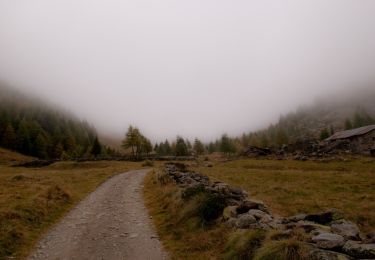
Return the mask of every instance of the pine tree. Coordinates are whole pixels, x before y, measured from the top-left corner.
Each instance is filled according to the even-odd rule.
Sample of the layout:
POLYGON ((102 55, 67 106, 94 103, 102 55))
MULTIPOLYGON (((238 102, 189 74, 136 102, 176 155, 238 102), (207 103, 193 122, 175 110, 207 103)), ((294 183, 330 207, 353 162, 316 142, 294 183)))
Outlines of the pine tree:
POLYGON ((210 142, 208 146, 208 152, 211 154, 215 152, 216 152, 216 147, 214 143, 212 142, 210 142))
POLYGON ((41 134, 40 133, 36 139, 34 149, 35 149, 34 152, 35 156, 39 157, 37 158, 46 159, 47 157, 47 141, 45 137, 44 137, 42 133, 41 134))
POLYGON ((203 143, 197 138, 195 138, 194 144, 193 148, 196 154, 196 155, 200 155, 204 154, 205 149, 203 143))
POLYGON ((22 120, 20 124, 19 125, 17 132, 17 151, 18 151, 24 154, 30 154, 31 147, 31 143, 29 134, 26 121, 22 120))
POLYGON ((220 151, 228 155, 232 154, 236 152, 236 148, 231 139, 225 134, 223 136, 222 134, 221 140, 220 151))
POLYGON ((14 129, 11 124, 8 124, 6 127, 4 132, 2 136, 2 142, 1 142, 4 147, 10 149, 15 149, 17 145, 17 141, 16 136, 14 129))
POLYGON ((91 154, 95 157, 96 157, 101 154, 102 150, 102 147, 98 139, 98 137, 95 137, 92 149, 91 150, 91 154))
POLYGON ((142 152, 143 152, 148 156, 151 151, 152 153, 152 145, 150 140, 143 136, 142 137, 142 152))
POLYGON ((63 146, 61 143, 56 143, 58 144, 54 145, 53 150, 51 156, 52 154, 52 158, 59 159, 61 159, 62 155, 64 151, 63 146))
POLYGON ((164 147, 165 155, 170 155, 172 154, 172 150, 171 145, 170 145, 168 140, 166 139, 164 143, 164 147))
POLYGON ((186 144, 183 138, 178 136, 176 140, 175 155, 178 156, 187 156, 188 154, 188 149, 186 144))

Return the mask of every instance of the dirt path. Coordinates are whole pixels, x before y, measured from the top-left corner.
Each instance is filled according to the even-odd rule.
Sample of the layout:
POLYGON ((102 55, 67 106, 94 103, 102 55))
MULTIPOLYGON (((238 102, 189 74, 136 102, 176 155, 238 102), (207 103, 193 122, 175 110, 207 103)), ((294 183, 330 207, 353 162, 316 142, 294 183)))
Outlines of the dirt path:
POLYGON ((39 242, 36 249, 29 258, 30 259, 103 259, 140 259, 144 260, 151 259, 166 259, 167 257, 154 231, 142 199, 142 183, 143 179, 147 173, 147 170, 139 170, 125 173, 115 176, 103 184, 77 206, 54 228, 39 242))

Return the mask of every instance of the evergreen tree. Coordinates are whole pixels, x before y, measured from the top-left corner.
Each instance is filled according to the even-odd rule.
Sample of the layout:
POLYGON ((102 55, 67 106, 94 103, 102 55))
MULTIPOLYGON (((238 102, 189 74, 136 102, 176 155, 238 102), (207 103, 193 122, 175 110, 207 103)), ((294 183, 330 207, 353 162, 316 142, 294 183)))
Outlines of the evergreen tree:
POLYGON ((11 124, 8 124, 5 128, 5 130, 2 136, 2 142, 1 142, 4 147, 10 149, 15 149, 17 145, 16 139, 16 135, 14 129, 11 124))
POLYGON ((92 149, 91 150, 91 154, 96 157, 101 154, 102 150, 102 147, 98 139, 98 137, 95 137, 92 149))
POLYGON ((64 151, 63 145, 61 143, 57 143, 54 147, 52 153, 51 152, 52 158, 58 159, 61 159, 62 155, 64 151))
POLYGON ((276 140, 276 144, 279 146, 281 146, 285 144, 288 144, 288 137, 284 129, 283 128, 279 128, 277 132, 276 140))
POLYGON ((217 151, 216 148, 215 144, 212 142, 211 141, 208 145, 208 152, 211 154, 217 151))
POLYGON ((236 149, 232 141, 225 133, 223 136, 222 134, 221 140, 220 151, 228 155, 232 154, 236 152, 236 149))
POLYGON ((166 139, 164 143, 164 147, 165 155, 171 155, 172 153, 172 149, 170 144, 169 143, 167 139, 166 139))
POLYGON ((196 154, 196 155, 200 155, 204 154, 205 150, 203 143, 197 138, 196 138, 194 142, 194 144, 193 148, 196 154))
POLYGON ((47 141, 45 137, 44 137, 42 133, 40 133, 37 137, 35 143, 34 149, 34 154, 39 158, 46 159, 47 157, 47 141))
POLYGON ((142 137, 142 152, 143 152, 148 156, 151 151, 152 153, 152 145, 150 140, 143 136, 142 137))
POLYGON ((178 156, 187 156, 188 154, 188 149, 186 144, 183 138, 178 136, 176 140, 175 155, 178 156))

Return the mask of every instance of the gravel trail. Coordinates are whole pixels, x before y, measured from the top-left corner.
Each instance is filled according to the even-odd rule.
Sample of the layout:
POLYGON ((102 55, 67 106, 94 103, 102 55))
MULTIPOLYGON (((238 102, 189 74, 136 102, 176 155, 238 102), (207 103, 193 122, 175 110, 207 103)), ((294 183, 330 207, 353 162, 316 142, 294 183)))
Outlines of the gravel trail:
POLYGON ((143 202, 142 193, 142 182, 148 170, 139 170, 135 171, 131 171, 113 177, 101 185, 100 187, 81 202, 56 226, 40 240, 35 250, 29 257, 30 260, 41 259, 57 259, 61 260, 66 259, 108 259, 112 260, 123 259, 140 259, 145 260, 150 259, 155 260, 168 258, 161 245, 153 229, 151 221, 143 202))

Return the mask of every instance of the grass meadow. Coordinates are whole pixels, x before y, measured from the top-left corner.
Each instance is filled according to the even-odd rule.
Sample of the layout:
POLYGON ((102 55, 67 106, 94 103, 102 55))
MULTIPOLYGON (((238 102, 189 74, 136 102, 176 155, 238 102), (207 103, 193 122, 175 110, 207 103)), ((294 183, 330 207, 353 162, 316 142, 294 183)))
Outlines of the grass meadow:
POLYGON ((47 167, 30 169, 14 167, 10 167, 10 163, 25 159, 25 158, 7 153, 0 162, 0 259, 21 259, 25 258, 42 234, 45 232, 81 200, 107 179, 116 174, 141 167, 141 163, 121 162, 87 162, 83 163, 67 162, 57 163, 47 167))
POLYGON ((301 212, 310 213, 318 212, 330 208, 335 208, 341 211, 345 217, 357 223, 363 231, 375 231, 375 159, 357 159, 345 161, 323 162, 284 160, 238 160, 222 163, 216 163, 212 168, 199 166, 192 169, 207 175, 213 180, 220 180, 232 185, 240 187, 248 191, 250 197, 264 201, 270 207, 273 212, 282 216, 290 216, 301 212))

